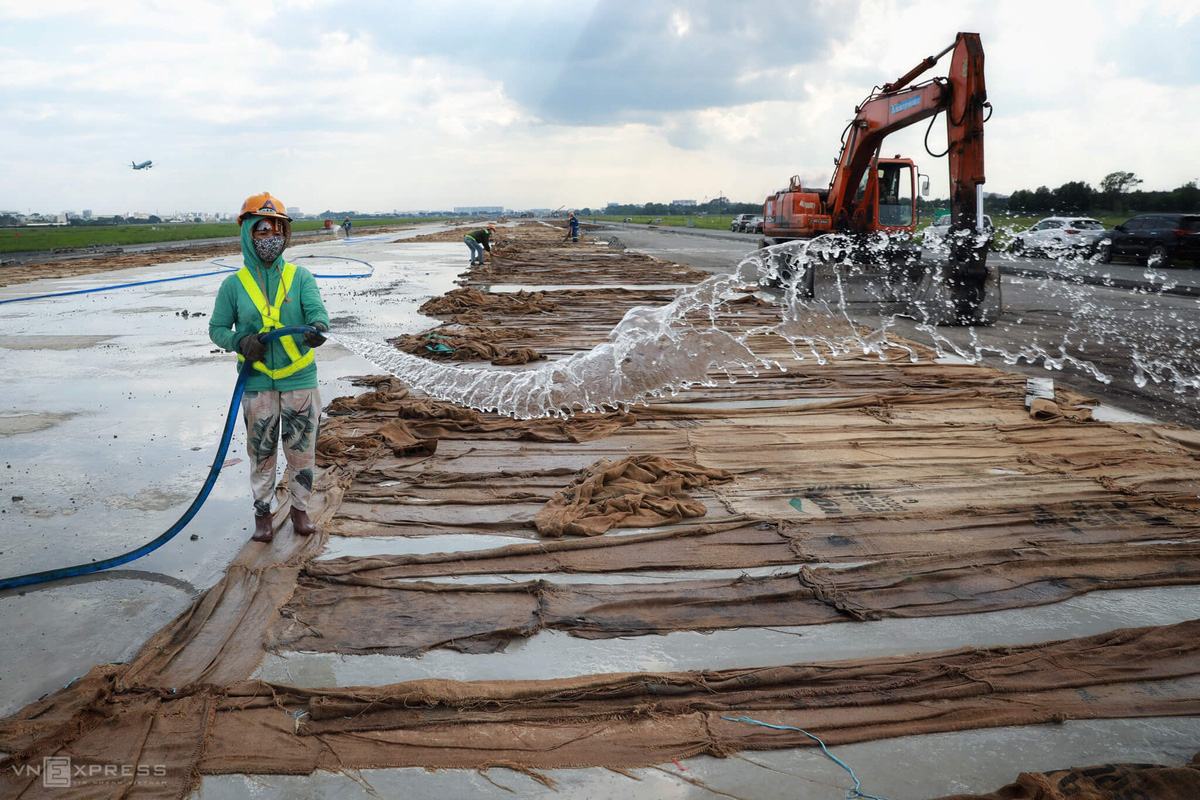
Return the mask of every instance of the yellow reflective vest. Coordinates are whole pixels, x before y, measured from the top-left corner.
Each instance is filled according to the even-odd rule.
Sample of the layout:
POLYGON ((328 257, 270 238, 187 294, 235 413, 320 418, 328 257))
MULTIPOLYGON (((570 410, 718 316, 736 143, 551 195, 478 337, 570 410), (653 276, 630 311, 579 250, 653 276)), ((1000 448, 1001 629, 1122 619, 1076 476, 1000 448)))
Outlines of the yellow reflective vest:
MULTIPOLYGON (((219 290, 209 324, 209 334, 212 341, 226 350, 238 352, 240 341, 249 333, 263 333, 279 328, 320 323, 329 326, 329 318, 313 276, 305 268, 284 262, 277 268, 272 268, 257 276, 252 268, 244 267, 226 277, 219 290), (266 287, 258 284, 265 279, 266 287)), ((285 391, 317 387, 317 367, 311 350, 303 344, 303 337, 288 336, 270 343, 263 362, 255 362, 246 383, 246 391, 285 391)), ((239 367, 245 362, 239 354, 237 363, 239 367)))
MULTIPOLYGON (((250 299, 262 316, 263 326, 258 333, 265 333, 285 326, 280 320, 283 303, 289 292, 296 269, 294 265, 288 262, 284 262, 274 304, 268 304, 261 289, 247 267, 243 266, 236 274, 250 299)), ((301 355, 295 341, 295 336, 283 336, 278 340, 291 361, 286 367, 273 370, 260 361, 252 363, 252 367, 274 380, 285 378, 306 367, 314 361, 314 352, 309 348, 305 354, 301 355)), ((239 365, 246 359, 238 352, 239 365)))

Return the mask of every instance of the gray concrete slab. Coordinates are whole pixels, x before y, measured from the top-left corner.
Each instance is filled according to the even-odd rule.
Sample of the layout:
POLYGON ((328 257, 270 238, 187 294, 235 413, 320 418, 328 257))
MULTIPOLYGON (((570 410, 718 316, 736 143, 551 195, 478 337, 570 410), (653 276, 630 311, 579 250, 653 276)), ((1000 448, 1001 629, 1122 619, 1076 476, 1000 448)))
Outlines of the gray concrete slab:
MULTIPOLYGON (((0 300, 171 277, 181 280, 88 294, 0 305, 0 373, 6 377, 5 408, 0 414, 0 547, 4 577, 83 563, 124 553, 159 535, 179 518, 202 485, 218 444, 236 377, 234 355, 220 351, 208 340, 208 316, 222 276, 189 277, 215 269, 210 263, 166 264, 0 288, 0 300)), ((249 534, 251 519, 244 432, 238 423, 221 477, 205 505, 182 533, 156 551, 120 569, 63 582, 0 593, 0 625, 9 633, 0 652, 0 714, 7 715, 101 663, 129 659, 149 634, 183 611, 201 591, 216 583, 249 534)), ((292 248, 288 257, 354 254, 375 266, 373 278, 319 281, 336 328, 382 338, 420 330, 435 322, 414 311, 423 299, 448 291, 465 263, 450 258, 459 248, 444 244, 391 245, 392 236, 346 246, 328 242, 292 248)), ((318 352, 323 399, 361 392, 342 378, 378 370, 334 341, 318 352)), ((333 258, 299 261, 314 272, 344 270, 347 263, 333 258)))
MULTIPOLYGON (((8 379, 6 411, 0 415, 0 545, 6 575, 110 555, 152 538, 174 521, 204 478, 235 378, 230 354, 216 353, 207 338, 207 316, 220 276, 52 300, 0 305, 0 370, 8 379)), ((506 652, 481 657, 436 650, 417 660, 382 656, 338 657, 302 653, 265 659, 257 675, 305 686, 375 684, 432 676, 464 679, 553 677, 591 673, 779 664, 1051 639, 1194 617, 1200 588, 1182 587, 1094 594, 1050 606, 966 617, 680 634, 596 642, 552 633, 511 645, 506 652)), ((250 503, 244 462, 228 466, 208 503, 187 531, 160 550, 120 571, 0 596, 0 623, 8 633, 0 655, 0 713, 8 714, 103 661, 122 660, 217 578, 248 535, 250 503)), ((206 776, 202 797, 407 797, 569 797, 696 798, 720 792, 743 798, 843 798, 854 781, 815 747, 721 758, 698 758, 623 775, 599 769, 549 771, 555 790, 514 772, 383 770, 309 776, 206 776)), ((1196 751, 1200 719, 1174 718, 1080 722, 901 738, 835 748, 869 793, 899 800, 997 788, 1021 771, 1114 761, 1183 763, 1196 751)), ((346 255, 374 263, 373 278, 322 280, 322 291, 337 329, 378 340, 432 324, 414 310, 425 298, 448 290, 466 261, 461 244, 393 244, 379 240, 297 247, 293 254, 346 255)), ((355 552, 422 552, 469 549, 514 541, 508 537, 417 537, 375 542, 334 541, 329 556, 355 552)), ((0 299, 198 271, 196 264, 167 265, 0 289, 0 299)), ((377 370, 333 340, 319 352, 323 399, 356 392, 344 378, 377 370)), ((699 259, 730 265, 737 259, 697 236, 699 259)), ((238 430, 229 458, 244 458, 244 435, 238 430)))

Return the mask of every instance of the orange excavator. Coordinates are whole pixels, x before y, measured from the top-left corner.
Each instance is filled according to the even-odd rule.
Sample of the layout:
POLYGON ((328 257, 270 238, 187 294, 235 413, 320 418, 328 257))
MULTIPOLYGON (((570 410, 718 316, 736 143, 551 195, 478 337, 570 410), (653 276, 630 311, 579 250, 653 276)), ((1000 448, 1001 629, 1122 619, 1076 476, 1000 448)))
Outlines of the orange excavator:
MULTIPOLYGON (((841 248, 842 258, 858 262, 853 275, 875 288, 873 298, 902 302, 910 307, 912 316, 938 324, 993 324, 1000 311, 999 267, 987 266, 987 237, 981 228, 984 173, 983 126, 991 111, 984 84, 984 54, 978 33, 958 33, 954 44, 927 58, 897 80, 877 88, 855 109, 856 115, 842 134, 842 148, 828 189, 807 190, 795 175, 787 188, 765 199, 763 247, 798 239, 811 239, 827 234, 844 234, 851 245, 841 248), (948 258, 943 262, 921 262, 921 250, 912 241, 917 219, 916 198, 917 169, 910 158, 881 156, 882 141, 890 134, 944 111, 947 117, 951 218, 948 258), (947 76, 913 82, 953 50, 947 76)), ((845 286, 845 277, 831 274, 847 267, 827 260, 805 271, 803 293, 821 298, 821 286, 845 286)), ((922 190, 928 195, 927 177, 922 190)))

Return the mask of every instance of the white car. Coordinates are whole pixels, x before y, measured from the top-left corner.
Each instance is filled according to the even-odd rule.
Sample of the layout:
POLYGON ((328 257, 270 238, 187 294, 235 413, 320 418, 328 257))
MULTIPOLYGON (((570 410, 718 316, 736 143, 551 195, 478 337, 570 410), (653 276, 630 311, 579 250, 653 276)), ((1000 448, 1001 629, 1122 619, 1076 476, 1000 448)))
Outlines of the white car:
POLYGON ((1097 220, 1085 217, 1049 217, 1038 222, 1027 230, 1014 234, 1010 248, 1014 254, 1038 254, 1053 256, 1064 254, 1072 251, 1090 253, 1094 251, 1099 240, 1104 236, 1105 226, 1097 220))
MULTIPOLYGON (((925 228, 922 233, 923 246, 927 249, 942 249, 946 247, 944 241, 949 231, 951 217, 947 213, 936 223, 925 228)), ((984 230, 989 238, 989 243, 994 233, 994 228, 990 216, 984 214, 984 230)))

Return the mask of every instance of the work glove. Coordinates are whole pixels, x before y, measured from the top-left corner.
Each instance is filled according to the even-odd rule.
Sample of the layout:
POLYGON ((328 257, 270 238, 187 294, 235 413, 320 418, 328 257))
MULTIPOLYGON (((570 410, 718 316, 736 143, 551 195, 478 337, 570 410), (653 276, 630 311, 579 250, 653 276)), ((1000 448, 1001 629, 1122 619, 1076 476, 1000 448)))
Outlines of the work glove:
POLYGON ((317 321, 312 325, 316 330, 305 334, 303 342, 307 347, 315 348, 325 343, 326 338, 320 334, 328 331, 328 327, 325 323, 317 321))
POLYGON ((247 361, 252 363, 262 360, 267 350, 267 345, 263 342, 258 334, 252 334, 244 337, 240 340, 238 347, 240 352, 247 361))

